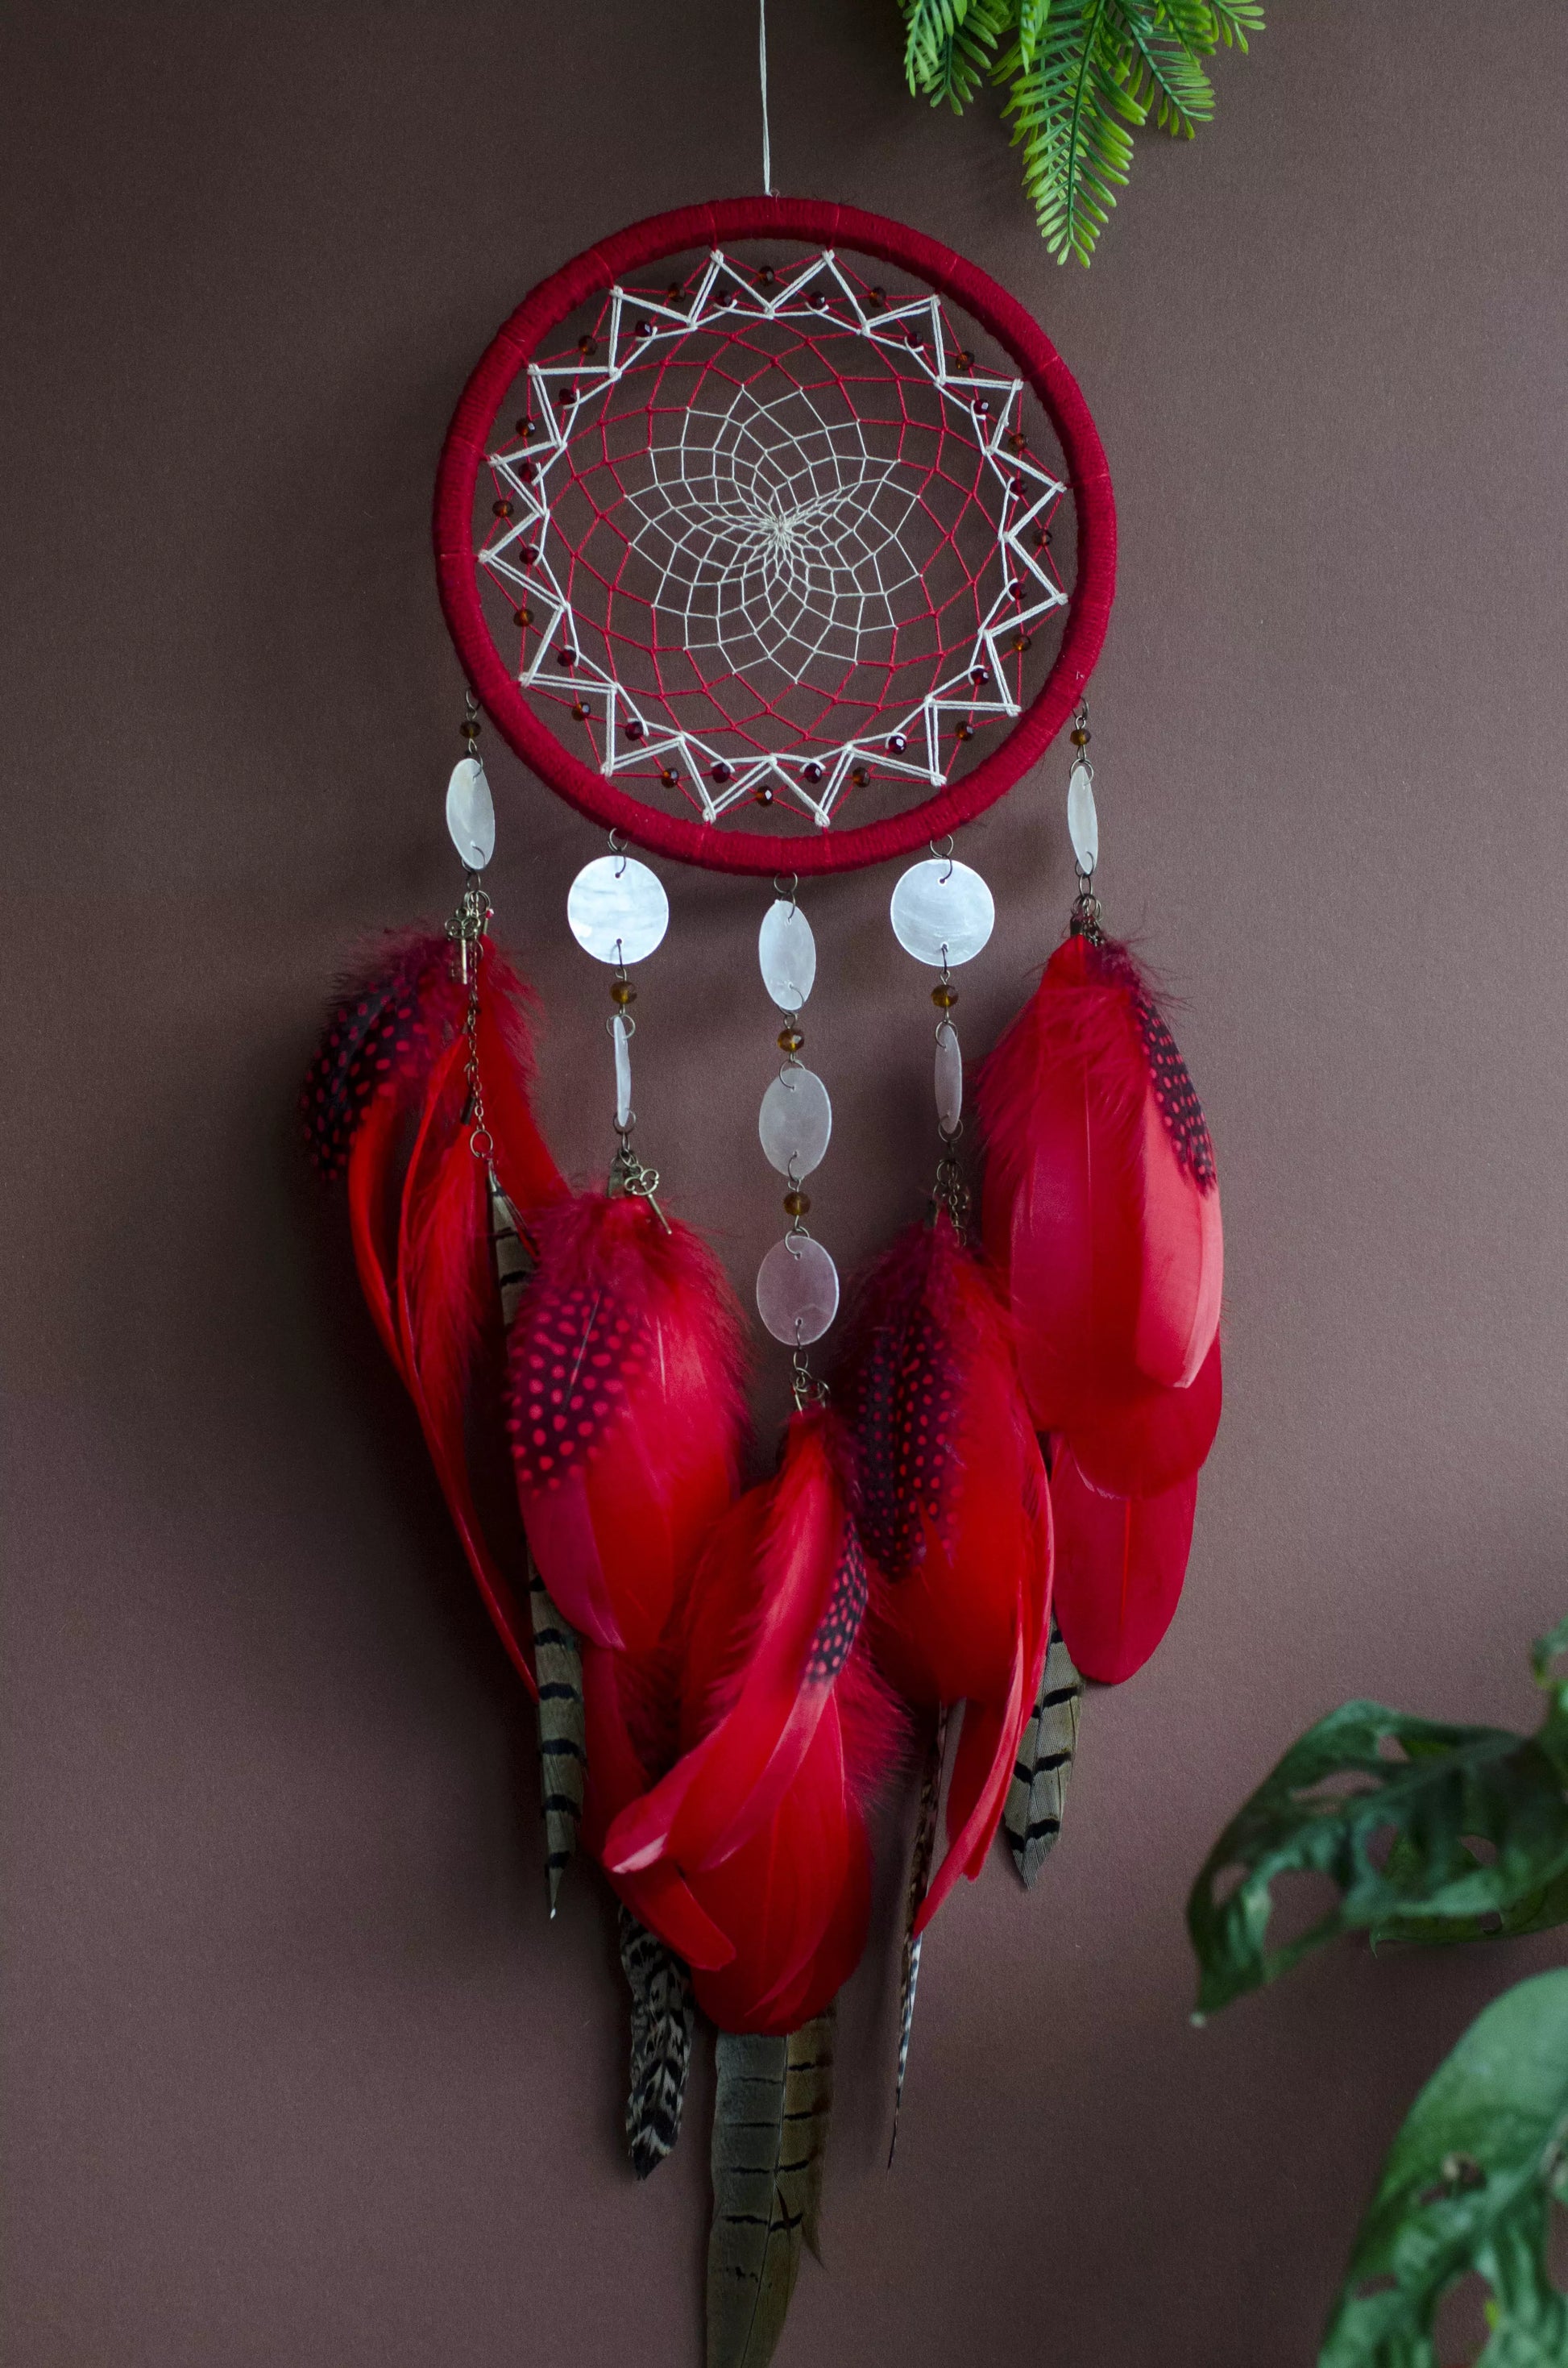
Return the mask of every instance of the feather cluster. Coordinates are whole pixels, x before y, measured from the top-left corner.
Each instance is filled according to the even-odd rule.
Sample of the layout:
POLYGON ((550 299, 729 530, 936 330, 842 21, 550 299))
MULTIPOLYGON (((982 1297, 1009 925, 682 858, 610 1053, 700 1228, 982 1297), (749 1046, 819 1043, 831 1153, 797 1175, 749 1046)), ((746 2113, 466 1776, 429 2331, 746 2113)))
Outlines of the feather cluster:
POLYGON ((677 1884, 732 1944, 722 1964, 694 1961, 697 1998, 723 2030, 786 2034, 825 2009, 862 1952, 869 1907, 870 1864, 863 1809, 896 1747, 897 1710, 872 1668, 865 1634, 869 1572, 844 1483, 844 1450, 833 1415, 813 1409, 793 1418, 778 1475, 740 1498, 713 1533, 695 1578, 681 1642, 679 1752, 671 1767, 616 1813, 604 1841, 605 1863, 619 1886, 651 1880, 677 1884))
POLYGON ((858 1515, 874 1570, 871 1635, 878 1665, 909 1703, 941 1710, 966 1703, 946 1809, 949 1848, 914 1921, 918 1936, 960 1873, 978 1874, 1002 1814, 1024 1726, 1033 1707, 1049 1636, 1053 1573, 1052 1513, 1042 1459, 1018 1381, 1010 1328, 981 1266, 944 1212, 903 1235, 860 1283, 835 1385, 853 1423, 858 1515))
POLYGON ((522 985, 499 951, 482 942, 480 1018, 472 1049, 465 1029, 468 996, 456 973, 457 950, 444 934, 397 938, 344 986, 307 1078, 300 1107, 309 1149, 324 1173, 345 1176, 355 1257, 364 1295, 383 1342, 412 1398, 449 1512, 478 1586, 511 1657, 533 1687, 528 1611, 488 1540, 474 1498, 466 1433, 486 1330, 495 1318, 488 1172, 472 1145, 470 1053, 483 1099, 497 1187, 519 1213, 545 1208, 565 1190, 528 1109, 529 1051, 522 985))
POLYGON ((1157 1646, 1176 1608, 1189 1550, 1198 1477, 1220 1421, 1222 1235, 1213 1145, 1190 1077, 1150 986, 1125 947, 1074 934, 1052 955, 1038 989, 983 1068, 978 1096, 988 1156, 983 1204, 983 1239, 1017 1329, 1019 1374, 1034 1427, 1047 1438, 1057 1540, 1057 1616, 1072 1659, 1085 1675, 1111 1683, 1131 1675, 1157 1646))

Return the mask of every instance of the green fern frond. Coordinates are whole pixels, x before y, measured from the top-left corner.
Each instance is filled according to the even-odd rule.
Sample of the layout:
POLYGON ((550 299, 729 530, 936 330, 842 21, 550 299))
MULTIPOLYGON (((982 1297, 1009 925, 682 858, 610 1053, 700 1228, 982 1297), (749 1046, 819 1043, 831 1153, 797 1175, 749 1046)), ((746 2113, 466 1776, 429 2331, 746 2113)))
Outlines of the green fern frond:
POLYGON ((1017 21, 1017 50, 1021 63, 1026 69, 1032 65, 1043 38, 1051 9, 1051 0, 1018 0, 1017 21))
POLYGON ((909 89, 938 105, 945 99, 960 111, 984 73, 1008 15, 1006 0, 902 0, 906 23, 905 70, 909 89))
POLYGON ((961 112, 991 70, 997 44, 1009 21, 1008 0, 969 0, 964 19, 937 48, 922 87, 934 106, 947 102, 956 113, 961 112))
POLYGON ((1247 33, 1263 31, 1265 20, 1261 0, 1210 0, 1210 13, 1214 21, 1214 38, 1210 49, 1236 47, 1244 52, 1248 50, 1247 33))
POLYGON ((1008 74, 1012 84, 1004 112, 1014 119, 1013 140, 1024 149, 1024 182, 1049 250, 1061 262, 1074 255, 1086 265, 1116 199, 1115 191, 1129 179, 1132 151, 1130 131, 1146 120, 1147 108, 1121 80, 1122 64, 1109 19, 1112 0, 1053 0, 1042 42, 1030 66, 1025 68, 1017 43, 997 65, 997 74, 1008 74))
POLYGON ((1189 137, 1214 114, 1214 90, 1202 63, 1222 47, 1247 50, 1249 36, 1264 28, 1263 0, 899 0, 906 26, 905 69, 911 90, 961 112, 985 74, 1008 89, 1003 110, 1024 157, 1024 183, 1050 252, 1061 262, 1073 256, 1086 265, 1131 167, 1133 131, 1153 119, 1173 135, 1189 137))
POLYGON ((1119 74, 1123 85, 1147 112, 1154 110, 1159 127, 1176 136, 1193 137, 1198 124, 1211 120, 1214 103, 1212 87, 1193 47, 1186 19, 1197 13, 1169 0, 1120 0, 1115 11, 1119 40, 1119 74))

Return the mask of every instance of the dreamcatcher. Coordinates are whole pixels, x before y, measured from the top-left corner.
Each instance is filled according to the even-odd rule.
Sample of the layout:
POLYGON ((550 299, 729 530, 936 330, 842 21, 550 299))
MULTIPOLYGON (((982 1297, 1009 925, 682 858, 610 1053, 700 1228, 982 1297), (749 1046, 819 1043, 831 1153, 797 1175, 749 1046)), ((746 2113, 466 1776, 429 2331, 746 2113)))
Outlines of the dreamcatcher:
POLYGON ((1085 689, 1112 599, 1115 514, 1098 438, 1073 380, 1035 322, 977 269, 902 226, 840 207, 762 198, 666 214, 605 241, 532 292, 479 362, 440 460, 435 527, 441 598, 472 689, 446 810, 466 882, 446 932, 393 941, 343 996, 305 1090, 305 1121, 320 1164, 346 1175, 355 1252, 369 1309, 413 1399, 463 1547, 507 1650, 538 1704, 551 1907, 575 1850, 591 1852, 618 1893, 633 2022, 627 2135, 644 2175, 675 2143, 698 2005, 719 2030, 710 2361, 766 2360, 817 2214, 836 1995, 866 1941, 871 1796, 925 1754, 903 1968, 897 2089, 903 2091, 923 1934, 960 1875, 977 1876, 999 1826, 1028 1884, 1058 1834, 1085 1677, 1114 1683, 1142 1665, 1171 1619, 1187 1560, 1197 1477, 1219 1421, 1221 1233, 1213 1155, 1197 1097, 1144 976, 1102 926, 1085 689), (636 1149, 634 975, 666 934, 665 888, 631 848, 772 879, 758 901, 760 1144, 781 1183, 781 1233, 755 1279, 760 1325, 791 1360, 795 1406, 771 1480, 742 1492, 746 1322, 722 1269, 636 1149), (803 1057, 817 962, 807 907, 812 876, 904 856, 888 906, 893 935, 930 984, 936 1133, 928 1210, 856 1284, 832 1355, 840 1280, 807 1190, 830 1146, 831 1098, 803 1057), (569 1190, 529 1115, 526 995, 490 934, 494 814, 479 751, 482 710, 536 775, 610 834, 571 886, 567 925, 608 976, 606 1187, 569 1190), (986 1158, 976 1218, 961 1142, 966 1101, 954 976, 991 936, 992 894, 949 836, 1016 782, 1073 717, 1068 814, 1080 894, 1036 992, 983 1068, 976 1098, 986 1158), (521 1531, 495 1514, 494 1464, 510 1467, 521 1531))

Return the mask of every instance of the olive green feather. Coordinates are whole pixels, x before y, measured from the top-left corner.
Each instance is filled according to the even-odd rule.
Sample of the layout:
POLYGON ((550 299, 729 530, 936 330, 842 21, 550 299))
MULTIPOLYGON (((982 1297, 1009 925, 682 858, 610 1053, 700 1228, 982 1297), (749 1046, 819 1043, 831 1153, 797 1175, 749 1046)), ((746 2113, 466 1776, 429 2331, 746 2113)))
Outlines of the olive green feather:
POLYGON ((583 1807, 586 1769, 585 1720, 578 1638, 555 1607, 529 1555, 528 1561, 530 1610, 537 1684, 541 1805, 545 1832, 549 1912, 553 1918, 564 1870, 574 1853, 583 1807))
POLYGON ((1078 1737, 1083 1681, 1072 1660, 1053 1614, 1049 1646, 1034 1712, 1025 1728, 1002 1818, 1018 1873, 1026 1886, 1032 1885, 1059 1835, 1078 1737))
POLYGON ((832 2103, 835 2019, 832 2009, 785 2039, 719 2034, 712 2154, 714 2208, 708 2262, 708 2368, 767 2368, 783 2325, 798 2274, 802 2241, 820 2256, 820 2210, 826 2135, 832 2103))

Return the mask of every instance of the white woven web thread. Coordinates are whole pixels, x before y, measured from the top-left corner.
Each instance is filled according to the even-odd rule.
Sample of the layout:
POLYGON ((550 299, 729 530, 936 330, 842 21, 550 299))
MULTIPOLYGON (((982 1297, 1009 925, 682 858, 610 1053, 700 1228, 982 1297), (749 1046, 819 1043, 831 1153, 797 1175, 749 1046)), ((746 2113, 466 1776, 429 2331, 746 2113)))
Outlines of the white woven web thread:
POLYGON ((505 518, 481 543, 478 563, 526 618, 515 673, 525 690, 571 701, 603 772, 674 781, 710 822, 748 797, 778 794, 825 828, 848 783, 890 776, 938 788, 949 776, 961 732, 1019 713, 1020 656, 1033 626, 1067 604, 1041 534, 1065 488, 1024 443, 1021 380, 974 371, 933 295, 884 305, 828 251, 769 279, 716 252, 687 284, 658 295, 615 288, 581 351, 529 365, 528 417, 490 462, 505 518), (861 367, 817 367, 838 340, 861 367))

